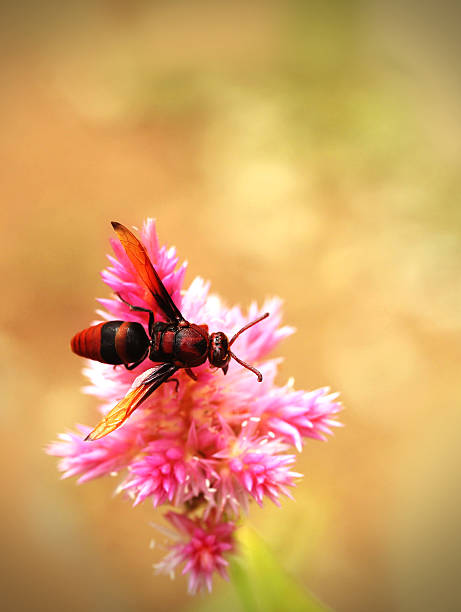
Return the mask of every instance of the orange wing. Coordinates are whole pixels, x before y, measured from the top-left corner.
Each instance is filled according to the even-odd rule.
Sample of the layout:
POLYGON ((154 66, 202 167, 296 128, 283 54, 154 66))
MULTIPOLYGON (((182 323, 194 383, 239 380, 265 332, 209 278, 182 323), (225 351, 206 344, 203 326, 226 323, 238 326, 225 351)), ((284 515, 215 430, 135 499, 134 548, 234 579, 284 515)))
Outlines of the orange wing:
POLYGON ((171 298, 152 264, 146 251, 142 244, 131 231, 121 224, 117 222, 112 222, 112 225, 117 235, 131 262, 135 268, 141 280, 146 287, 152 294, 160 308, 170 322, 176 322, 184 320, 183 316, 171 298))
POLYGON ((153 369, 153 370, 140 385, 129 392, 100 422, 96 427, 85 439, 85 441, 91 441, 99 439, 105 436, 121 426, 130 415, 164 382, 174 374, 178 368, 170 363, 165 363, 153 369))
POLYGON ((103 418, 97 426, 85 439, 85 441, 91 440, 96 440, 105 436, 121 426, 124 422, 139 405, 146 394, 147 391, 145 387, 141 386, 131 391, 103 418))

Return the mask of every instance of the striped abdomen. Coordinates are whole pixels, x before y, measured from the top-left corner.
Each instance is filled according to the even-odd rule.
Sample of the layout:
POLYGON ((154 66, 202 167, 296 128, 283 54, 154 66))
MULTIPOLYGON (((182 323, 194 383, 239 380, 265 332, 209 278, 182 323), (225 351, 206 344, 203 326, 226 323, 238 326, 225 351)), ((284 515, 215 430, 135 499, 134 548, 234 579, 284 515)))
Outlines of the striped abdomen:
POLYGON ((129 364, 140 360, 147 352, 149 345, 149 339, 142 325, 135 322, 111 321, 86 328, 74 336, 71 341, 71 347, 73 352, 81 356, 105 363, 117 365, 122 363, 129 364))

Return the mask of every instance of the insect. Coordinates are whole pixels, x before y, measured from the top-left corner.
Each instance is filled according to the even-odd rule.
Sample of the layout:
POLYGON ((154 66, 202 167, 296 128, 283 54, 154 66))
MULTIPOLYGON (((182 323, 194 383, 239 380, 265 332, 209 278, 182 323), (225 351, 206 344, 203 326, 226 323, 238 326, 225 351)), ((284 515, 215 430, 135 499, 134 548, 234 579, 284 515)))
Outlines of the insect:
POLYGON ((137 385, 105 416, 85 440, 95 440, 103 437, 120 427, 133 412, 163 383, 178 380, 171 377, 181 368, 194 380, 198 379, 191 368, 201 365, 208 359, 210 366, 222 369, 225 375, 228 370, 228 365, 231 358, 254 373, 260 383, 263 375, 252 366, 238 358, 231 350, 231 346, 241 333, 269 316, 268 312, 241 328, 229 341, 223 332, 208 333, 208 325, 190 323, 184 318, 167 291, 150 260, 145 248, 132 232, 120 223, 111 223, 141 283, 153 297, 166 322, 155 320, 152 310, 130 304, 118 294, 119 299, 135 311, 148 313, 148 335, 140 322, 110 321, 89 327, 77 333, 71 340, 72 351, 78 355, 108 364, 123 365, 130 371, 148 358, 159 364, 150 369, 137 385))

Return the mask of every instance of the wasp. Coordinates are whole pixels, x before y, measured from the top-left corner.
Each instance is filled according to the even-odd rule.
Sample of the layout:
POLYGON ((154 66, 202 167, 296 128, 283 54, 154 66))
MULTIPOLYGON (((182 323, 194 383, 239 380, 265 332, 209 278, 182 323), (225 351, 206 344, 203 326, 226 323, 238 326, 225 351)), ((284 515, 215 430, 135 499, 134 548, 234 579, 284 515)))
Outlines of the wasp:
POLYGON ((71 340, 71 350, 78 355, 107 364, 122 365, 130 371, 141 364, 146 358, 158 364, 148 371, 145 376, 139 377, 140 382, 105 416, 85 440, 95 440, 103 437, 120 427, 133 412, 163 383, 178 380, 171 377, 181 368, 194 380, 198 379, 192 369, 208 361, 211 367, 220 368, 226 375, 231 357, 255 374, 259 383, 263 375, 254 367, 240 359, 231 351, 231 347, 240 334, 269 316, 268 312, 241 328, 229 341, 226 335, 220 331, 209 334, 207 325, 191 323, 185 319, 167 291, 150 260, 145 248, 132 232, 120 223, 112 222, 113 227, 127 255, 135 270, 141 285, 150 293, 166 321, 156 321, 152 310, 130 304, 118 294, 119 299, 130 307, 132 311, 148 313, 148 334, 140 323, 123 321, 109 321, 89 327, 77 333, 71 340))

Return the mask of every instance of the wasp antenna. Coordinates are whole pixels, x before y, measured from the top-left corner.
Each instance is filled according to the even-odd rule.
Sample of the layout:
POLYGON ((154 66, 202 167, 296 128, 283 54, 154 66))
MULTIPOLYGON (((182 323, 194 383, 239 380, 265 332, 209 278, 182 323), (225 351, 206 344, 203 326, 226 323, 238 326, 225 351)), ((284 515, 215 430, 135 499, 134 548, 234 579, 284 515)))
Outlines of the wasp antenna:
POLYGON ((263 315, 257 319, 241 328, 232 338, 229 343, 229 347, 230 347, 240 334, 247 330, 249 328, 263 320, 268 317, 270 313, 269 314, 268 312, 263 315))
POLYGON ((262 382, 263 378, 262 374, 255 368, 249 364, 241 360, 231 351, 229 351, 230 356, 234 359, 241 365, 247 369, 251 371, 257 376, 258 382, 262 382))

